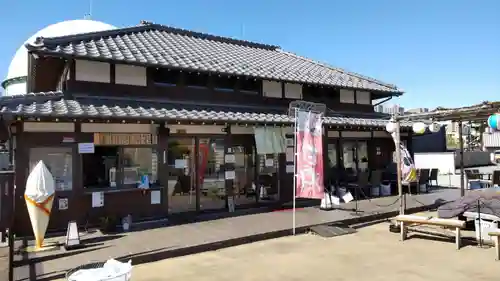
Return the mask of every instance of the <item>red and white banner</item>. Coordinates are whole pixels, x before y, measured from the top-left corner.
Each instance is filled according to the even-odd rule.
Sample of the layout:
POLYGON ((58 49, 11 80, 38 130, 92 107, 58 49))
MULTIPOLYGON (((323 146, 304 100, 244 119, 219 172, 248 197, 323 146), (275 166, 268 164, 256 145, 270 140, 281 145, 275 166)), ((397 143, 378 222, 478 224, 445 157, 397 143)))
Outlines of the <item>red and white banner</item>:
POLYGON ((299 111, 296 116, 296 144, 297 151, 296 168, 296 197, 303 198, 321 199, 324 198, 323 162, 322 126, 322 114, 299 111))

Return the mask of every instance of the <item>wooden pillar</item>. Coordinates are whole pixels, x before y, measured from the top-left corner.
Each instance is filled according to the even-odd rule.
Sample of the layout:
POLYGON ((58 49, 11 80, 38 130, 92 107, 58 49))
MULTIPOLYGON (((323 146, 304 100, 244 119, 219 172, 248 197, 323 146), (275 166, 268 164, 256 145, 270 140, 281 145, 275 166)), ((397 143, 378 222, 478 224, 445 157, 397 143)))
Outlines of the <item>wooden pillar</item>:
POLYGON ((294 134, 286 134, 286 152, 284 157, 285 163, 280 179, 281 181, 281 187, 280 200, 283 202, 289 202, 293 200, 294 179, 295 173, 294 161, 295 157, 294 153, 295 153, 294 149, 295 143, 294 134))
MULTIPOLYGON (((94 213, 91 207, 89 212, 89 207, 84 199, 85 196, 89 196, 84 193, 83 178, 83 161, 82 154, 79 153, 78 148, 78 143, 82 143, 93 142, 93 139, 89 140, 84 138, 83 134, 81 131, 81 121, 74 121, 74 131, 72 149, 72 189, 67 199, 68 203, 67 210, 63 211, 72 216, 77 216, 75 217, 70 217, 69 220, 76 220, 78 225, 83 226, 87 225, 91 221, 91 217, 94 213), (85 210, 80 212, 75 210, 85 210)), ((53 204, 57 207, 57 201, 53 204)))
POLYGON ((330 190, 329 184, 329 179, 330 179, 329 175, 330 173, 329 169, 328 148, 328 135, 327 126, 323 124, 322 131, 322 143, 323 163, 323 172, 324 186, 325 190, 330 190))
POLYGON ((14 191, 15 195, 14 203, 15 205, 14 224, 13 229, 14 234, 19 235, 30 235, 31 227, 29 224, 29 217, 25 206, 24 195, 26 182, 29 171, 29 149, 26 145, 25 140, 25 134, 22 121, 17 123, 16 130, 16 148, 14 156, 15 160, 15 185, 16 187, 14 191))
POLYGON ((227 125, 225 129, 226 132, 225 143, 224 168, 226 197, 226 206, 229 212, 234 212, 235 204, 234 191, 235 169, 235 159, 232 142, 231 126, 227 125))
POLYGON ((78 148, 78 143, 85 142, 87 141, 82 139, 81 124, 82 122, 78 121, 74 123, 74 138, 75 144, 72 148, 72 162, 73 168, 72 166, 73 179, 71 197, 76 199, 77 198, 83 196, 84 191, 83 182, 83 168, 82 157, 80 153, 79 155, 78 148))
POLYGON ((168 141, 170 133, 170 129, 166 127, 166 123, 161 123, 158 129, 157 134, 157 139, 158 141, 157 146, 157 150, 158 158, 157 156, 158 166, 158 179, 160 183, 163 187, 162 192, 162 206, 168 215, 169 205, 169 199, 170 189, 175 187, 169 187, 170 168, 168 164, 168 141))
POLYGON ((461 196, 465 196, 465 183, 464 164, 464 151, 463 132, 463 127, 462 121, 459 121, 458 124, 459 141, 460 153, 460 179, 461 183, 460 184, 460 192, 461 196))

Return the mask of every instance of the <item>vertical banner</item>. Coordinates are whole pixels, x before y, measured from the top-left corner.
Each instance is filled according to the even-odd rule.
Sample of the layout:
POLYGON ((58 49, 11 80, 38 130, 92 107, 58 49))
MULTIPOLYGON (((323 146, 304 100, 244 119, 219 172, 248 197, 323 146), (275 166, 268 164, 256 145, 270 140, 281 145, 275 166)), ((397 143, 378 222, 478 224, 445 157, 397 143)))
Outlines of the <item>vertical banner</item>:
POLYGON ((401 160, 400 158, 401 164, 401 169, 402 183, 405 185, 418 181, 417 176, 415 165, 411 156, 409 152, 403 143, 400 143, 400 150, 401 160))
MULTIPOLYGON (((399 133, 394 132, 396 133, 392 133, 392 137, 396 146, 399 144, 400 150, 400 159, 392 159, 395 161, 400 161, 401 177, 401 181, 403 185, 407 185, 418 181, 416 168, 413 160, 408 150, 403 143, 399 139, 399 133)), ((395 157, 395 151, 394 154, 395 157)))
POLYGON ((296 197, 300 198, 323 199, 324 195, 323 164, 322 124, 322 114, 304 111, 298 111, 296 114, 296 151, 296 197))

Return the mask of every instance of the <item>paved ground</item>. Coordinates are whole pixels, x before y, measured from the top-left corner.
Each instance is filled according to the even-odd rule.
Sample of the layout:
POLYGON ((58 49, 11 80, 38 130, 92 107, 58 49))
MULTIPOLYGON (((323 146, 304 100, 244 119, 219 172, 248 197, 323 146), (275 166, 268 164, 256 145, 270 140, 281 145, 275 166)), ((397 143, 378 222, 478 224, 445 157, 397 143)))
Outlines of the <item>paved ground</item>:
MULTIPOLYGON (((292 212, 286 211, 248 215, 208 221, 198 222, 181 225, 175 225, 153 229, 105 236, 92 234, 81 237, 88 248, 72 251, 59 250, 26 255, 18 255, 16 260, 18 265, 14 272, 16 280, 53 280, 62 277, 67 270, 92 261, 104 261, 111 258, 127 259, 131 258, 134 264, 150 262, 196 252, 211 250, 218 248, 291 234, 292 220, 292 212)), ((351 220, 376 214, 384 214, 397 211, 399 207, 396 197, 386 197, 370 200, 363 200, 358 203, 360 212, 356 214, 349 210, 320 211, 316 208, 299 209, 296 213, 296 223, 297 227, 304 229, 312 225, 347 220, 351 220)), ((459 197, 457 190, 437 190, 428 194, 407 196, 407 208, 421 207, 425 205, 429 206, 439 199, 447 201, 455 199, 459 197)), ((356 203, 352 202, 348 204, 343 204, 342 208, 353 208, 356 203)), ((48 242, 60 242, 61 238, 55 238, 48 242)))
POLYGON ((8 253, 9 253, 8 249, 10 248, 4 246, 0 246, 0 280, 8 280, 8 273, 9 258, 8 253))
POLYGON ((495 262, 493 249, 482 249, 475 246, 468 246, 456 251, 453 242, 424 239, 417 237, 400 243, 398 234, 388 232, 388 223, 382 223, 360 229, 357 234, 328 238, 323 238, 311 235, 303 235, 274 239, 221 250, 155 262, 134 267, 132 280, 137 281, 181 280, 186 281, 208 281, 295 280, 327 280, 414 281, 438 280, 443 281, 498 280, 500 276, 500 262, 495 262))

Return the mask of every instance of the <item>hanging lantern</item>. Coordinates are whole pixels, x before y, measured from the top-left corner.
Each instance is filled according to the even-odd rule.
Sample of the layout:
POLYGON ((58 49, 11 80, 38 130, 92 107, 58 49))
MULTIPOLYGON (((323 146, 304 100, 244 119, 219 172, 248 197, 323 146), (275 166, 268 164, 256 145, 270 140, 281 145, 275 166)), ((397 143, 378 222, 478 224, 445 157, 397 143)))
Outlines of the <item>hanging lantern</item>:
POLYGON ((442 126, 438 123, 434 122, 428 126, 429 130, 433 133, 435 133, 439 131, 441 127, 442 126))
POLYGON ((391 134, 395 132, 396 128, 396 124, 393 120, 389 121, 386 125, 386 131, 391 134))
POLYGON ((490 116, 489 117, 487 121, 488 127, 494 130, 500 130, 500 124, 499 120, 500 118, 500 114, 497 113, 490 116))
POLYGON ((413 124, 412 129, 413 127, 413 132, 417 134, 421 134, 425 133, 425 131, 427 127, 427 125, 421 122, 420 122, 413 124))
POLYGON ((471 127, 465 124, 463 124, 462 127, 462 133, 463 137, 464 135, 468 135, 471 131, 470 128, 471 127))

